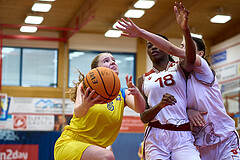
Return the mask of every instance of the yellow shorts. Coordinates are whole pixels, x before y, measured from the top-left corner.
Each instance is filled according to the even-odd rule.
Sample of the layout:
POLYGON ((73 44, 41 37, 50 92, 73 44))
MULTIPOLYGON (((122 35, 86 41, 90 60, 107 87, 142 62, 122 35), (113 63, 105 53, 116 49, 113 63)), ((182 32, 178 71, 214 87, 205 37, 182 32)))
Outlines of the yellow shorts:
POLYGON ((56 141, 54 149, 54 159, 57 160, 80 160, 83 153, 86 149, 88 147, 93 144, 91 144, 79 141, 76 140, 72 138, 67 135, 61 135, 57 141, 56 141))

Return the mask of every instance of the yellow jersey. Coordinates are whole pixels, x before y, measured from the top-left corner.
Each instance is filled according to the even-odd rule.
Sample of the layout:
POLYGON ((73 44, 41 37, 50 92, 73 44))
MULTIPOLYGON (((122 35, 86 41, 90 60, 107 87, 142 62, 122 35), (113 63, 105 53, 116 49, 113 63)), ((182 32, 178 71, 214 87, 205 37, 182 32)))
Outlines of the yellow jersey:
POLYGON ((118 96, 111 102, 110 102, 106 104, 96 104, 92 107, 90 108, 88 112, 84 117, 78 118, 77 118, 74 113, 73 116, 70 122, 70 125, 65 126, 63 134, 67 135, 77 140, 99 146, 104 147, 106 147, 112 144, 116 139, 118 135, 121 125, 123 117, 124 106, 125 96, 125 90, 121 89, 118 96))

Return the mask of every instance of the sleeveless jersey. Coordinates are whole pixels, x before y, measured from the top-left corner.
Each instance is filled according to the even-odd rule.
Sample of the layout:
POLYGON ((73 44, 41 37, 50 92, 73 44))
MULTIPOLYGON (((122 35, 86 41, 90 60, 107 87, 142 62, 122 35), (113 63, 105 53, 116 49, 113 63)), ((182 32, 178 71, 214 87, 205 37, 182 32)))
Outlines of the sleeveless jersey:
POLYGON ((210 68, 205 60, 201 58, 201 66, 194 66, 194 72, 191 73, 190 77, 187 82, 187 92, 188 108, 192 108, 201 112, 209 112, 203 116, 207 124, 203 127, 193 127, 193 133, 196 140, 195 144, 199 146, 206 146, 218 143, 228 138, 231 132, 235 130, 235 123, 233 119, 227 114, 223 103, 221 94, 216 77, 210 68), (211 83, 207 83, 207 79, 209 82, 209 79, 213 79, 211 83), (203 81, 205 77, 206 81, 203 81), (201 73, 203 76, 200 77, 201 73))
POLYGON ((186 81, 185 76, 179 64, 170 62, 169 63, 165 70, 159 72, 158 70, 154 68, 149 71, 149 72, 144 74, 143 77, 143 84, 142 89, 148 100, 147 100, 150 107, 154 107, 155 106, 161 101, 164 94, 168 93, 174 96, 177 101, 177 103, 176 104, 171 106, 169 105, 162 109, 161 110, 155 117, 152 121, 156 121, 157 120, 162 124, 169 124, 180 125, 189 122, 186 111, 187 106, 186 93, 186 81))
POLYGON ((67 125, 64 129, 63 135, 66 134, 74 137, 78 140, 95 145, 100 146, 105 148, 106 147, 112 144, 116 139, 120 129, 122 121, 124 108, 125 94, 125 90, 121 89, 118 96, 113 101, 106 104, 96 104, 92 107, 90 108, 88 112, 84 117, 80 118, 77 118, 73 113, 73 117, 70 122, 70 125, 67 125))

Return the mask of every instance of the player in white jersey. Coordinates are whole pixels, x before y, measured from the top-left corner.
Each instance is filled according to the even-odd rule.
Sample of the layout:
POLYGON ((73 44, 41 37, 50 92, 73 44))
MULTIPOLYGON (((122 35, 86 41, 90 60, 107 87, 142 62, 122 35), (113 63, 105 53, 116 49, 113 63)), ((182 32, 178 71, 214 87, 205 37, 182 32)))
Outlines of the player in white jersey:
POLYGON ((187 101, 186 100, 186 81, 185 76, 178 64, 169 62, 165 70, 160 71, 155 68, 151 69, 148 73, 144 74, 143 79, 142 91, 143 91, 145 96, 148 97, 148 103, 151 109, 146 110, 142 115, 142 119, 144 122, 148 122, 148 120, 153 119, 149 123, 148 127, 145 133, 145 147, 146 159, 152 160, 159 159, 185 160, 187 155, 191 160, 200 160, 199 153, 194 145, 194 138, 190 130, 189 121, 186 112, 187 101), (166 96, 166 102, 170 103, 173 98, 170 96, 174 94, 174 99, 176 103, 171 103, 173 104, 162 109, 161 104, 166 96), (156 108, 160 108, 161 109, 158 113, 156 108), (159 103, 162 98, 163 96, 163 100, 159 103), (167 93, 171 95, 169 95, 163 93, 167 93))
MULTIPOLYGON (((193 133, 196 139, 195 143, 198 147, 201 155, 202 160, 240 160, 239 147, 239 140, 237 132, 235 130, 235 122, 227 113, 223 103, 221 94, 215 74, 208 64, 206 60, 202 58, 205 54, 205 46, 203 40, 198 38, 193 37, 193 39, 196 44, 197 54, 198 54, 193 71, 189 78, 187 82, 188 87, 187 88, 188 112, 189 118, 194 125, 193 129, 193 133)), ((181 45, 184 46, 184 44, 181 45)))
MULTIPOLYGON (((146 111, 141 116, 142 122, 149 123, 145 133, 145 147, 146 159, 151 160, 163 159, 164 160, 170 159, 175 160, 186 160, 186 158, 193 160, 200 160, 199 153, 193 143, 194 139, 193 135, 191 134, 189 122, 186 111, 187 107, 186 90, 186 77, 192 69, 195 59, 195 48, 187 24, 188 11, 183 6, 176 3, 175 9, 176 13, 177 21, 180 25, 183 31, 187 45, 186 56, 185 60, 178 64, 169 62, 168 55, 149 42, 147 44, 147 52, 153 63, 153 69, 142 77, 142 86, 140 90, 142 91, 147 99, 148 105, 146 111)), ((123 19, 120 23, 124 28, 119 28, 131 37, 131 33, 127 32, 131 30, 131 25, 135 25, 129 18, 130 24, 123 19)), ((170 43, 167 40, 166 43, 170 43)))
MULTIPOLYGON (((206 49, 203 49, 204 43, 201 44, 197 39, 192 37, 196 44, 197 52, 196 59, 193 70, 187 83, 187 91, 189 107, 193 109, 188 109, 188 116, 190 120, 196 127, 194 127, 194 134, 196 138, 196 144, 200 150, 202 160, 217 160, 230 159, 239 160, 239 138, 235 129, 234 121, 228 116, 224 107, 221 95, 216 77, 210 68, 207 64, 207 61, 200 57, 204 55, 206 49)), ((141 37, 150 42, 159 48, 172 55, 177 56, 181 58, 185 58, 184 48, 177 48, 160 37, 147 31, 140 28, 133 23, 131 23, 128 27, 127 31, 130 37, 141 37)))
MULTIPOLYGON (((169 62, 165 69, 160 71, 154 68, 144 75, 143 79, 142 92, 143 90, 145 96, 148 97, 147 101, 149 106, 157 106, 160 101, 165 93, 170 93, 168 94, 174 95, 174 97, 177 101, 175 105, 169 106, 161 110, 151 121, 155 121, 157 120, 162 124, 173 124, 177 126, 184 124, 189 122, 186 112, 187 101, 186 100, 186 80, 185 75, 181 68, 177 63, 173 63, 169 62)), ((148 45, 152 45, 150 44, 148 43, 148 45)), ((155 51, 153 48, 153 52, 155 51)))

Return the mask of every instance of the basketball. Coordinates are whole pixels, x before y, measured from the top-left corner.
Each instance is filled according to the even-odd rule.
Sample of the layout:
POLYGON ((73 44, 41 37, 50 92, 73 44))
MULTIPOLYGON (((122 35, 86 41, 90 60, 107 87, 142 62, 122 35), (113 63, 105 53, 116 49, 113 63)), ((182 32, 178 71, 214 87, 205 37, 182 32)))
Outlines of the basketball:
POLYGON ((105 103, 111 102, 113 100, 117 97, 120 90, 121 85, 120 84, 120 80, 117 74, 112 70, 108 68, 104 67, 97 67, 88 72, 83 81, 83 89, 85 92, 87 88, 90 87, 90 91, 95 90, 95 92, 93 96, 93 98, 97 97, 98 95, 102 96, 99 98, 99 101, 103 101, 105 103))

